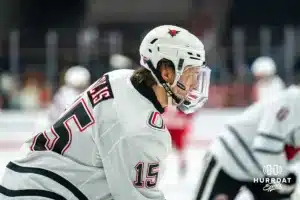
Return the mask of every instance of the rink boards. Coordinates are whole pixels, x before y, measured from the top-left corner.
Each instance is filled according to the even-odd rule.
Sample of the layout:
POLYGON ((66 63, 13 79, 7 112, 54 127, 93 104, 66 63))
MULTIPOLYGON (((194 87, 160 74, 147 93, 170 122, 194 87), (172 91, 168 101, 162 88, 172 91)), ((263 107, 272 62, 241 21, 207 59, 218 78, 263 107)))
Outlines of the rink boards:
MULTIPOLYGON (((0 151, 14 150, 14 149, 18 148, 23 141, 29 138, 34 134, 42 131, 47 127, 45 126, 47 119, 43 111, 38 112, 0 112, 0 151)), ((191 139, 191 144, 196 145, 200 148, 207 145, 210 140, 215 137, 216 133, 221 129, 223 124, 232 116, 236 115, 242 111, 241 109, 203 109, 195 116, 193 133, 190 135, 191 139)))

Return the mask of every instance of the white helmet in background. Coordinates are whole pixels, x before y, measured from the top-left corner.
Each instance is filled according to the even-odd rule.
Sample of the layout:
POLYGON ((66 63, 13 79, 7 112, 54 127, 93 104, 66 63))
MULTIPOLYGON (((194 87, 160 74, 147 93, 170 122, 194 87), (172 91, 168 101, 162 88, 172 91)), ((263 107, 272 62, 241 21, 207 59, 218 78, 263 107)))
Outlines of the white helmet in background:
POLYGON ((85 67, 79 66, 73 66, 66 71, 65 76, 65 83, 70 86, 72 87, 79 88, 83 88, 88 86, 90 82, 90 73, 85 67))
POLYGON ((17 86, 17 83, 15 79, 11 74, 5 73, 0 76, 0 89, 5 92, 7 92, 15 90, 17 86))
POLYGON ((123 55, 119 54, 115 54, 110 57, 110 61, 109 62, 111 67, 113 67, 115 69, 121 69, 130 68, 132 67, 132 63, 131 59, 123 55))
POLYGON ((265 57, 260 57, 255 60, 252 65, 251 69, 254 76, 271 76, 276 74, 276 65, 273 59, 269 57, 267 57, 263 56, 265 57))
POLYGON ((205 64, 205 53, 204 46, 200 40, 194 35, 182 28, 171 25, 164 25, 155 28, 146 35, 141 44, 139 49, 141 58, 140 62, 142 66, 150 70, 157 81, 173 99, 177 108, 186 113, 191 113, 202 107, 208 98, 208 92, 210 77, 210 69, 205 64), (187 93, 184 97, 174 93, 173 88, 177 86, 184 90, 184 85, 180 83, 181 76, 186 69, 186 67, 196 67, 200 70, 197 74, 197 80, 198 82, 197 87, 187 92, 187 93), (175 75, 176 75, 174 83, 170 86, 164 81, 158 69, 157 69, 159 61, 163 60, 164 58, 172 62, 175 68, 175 75))

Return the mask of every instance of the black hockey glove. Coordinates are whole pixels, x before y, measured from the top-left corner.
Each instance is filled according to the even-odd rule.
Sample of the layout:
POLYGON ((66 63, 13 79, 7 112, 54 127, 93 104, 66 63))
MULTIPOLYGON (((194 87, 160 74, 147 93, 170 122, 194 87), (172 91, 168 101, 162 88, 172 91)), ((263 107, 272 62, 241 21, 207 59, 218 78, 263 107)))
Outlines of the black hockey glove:
POLYGON ((297 186, 297 177, 295 173, 292 172, 290 173, 285 177, 280 180, 282 180, 279 187, 278 186, 277 192, 280 194, 284 195, 288 195, 292 194, 295 190, 297 186))

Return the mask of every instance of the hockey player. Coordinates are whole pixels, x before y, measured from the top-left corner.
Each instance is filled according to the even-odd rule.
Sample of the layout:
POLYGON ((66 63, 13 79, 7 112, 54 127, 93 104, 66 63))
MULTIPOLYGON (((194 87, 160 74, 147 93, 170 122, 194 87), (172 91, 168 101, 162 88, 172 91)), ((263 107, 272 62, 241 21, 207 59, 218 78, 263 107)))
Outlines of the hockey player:
POLYGON ((165 25, 157 27, 147 34, 140 45, 141 67, 135 71, 127 69, 113 71, 106 74, 88 88, 62 115, 53 125, 50 129, 39 133, 24 144, 23 150, 27 150, 24 156, 8 163, 0 188, 0 199, 6 198, 29 199, 74 199, 83 200, 87 199, 96 200, 144 200, 149 199, 164 200, 164 196, 158 188, 160 162, 166 157, 171 147, 171 139, 161 117, 161 113, 168 104, 168 97, 172 98, 178 109, 186 113, 192 113, 201 107, 208 98, 208 91, 210 71, 205 65, 205 54, 202 42, 188 31, 176 26, 165 25))
POLYGON ((85 67, 81 66, 73 66, 67 70, 65 74, 64 79, 65 84, 61 87, 58 90, 54 95, 52 103, 49 108, 49 114, 48 119, 50 124, 54 123, 63 112, 65 110, 66 106, 72 104, 75 99, 89 86, 90 82, 90 73, 85 67))
POLYGON ((290 168, 290 162, 296 155, 299 150, 300 142, 300 123, 299 119, 300 115, 300 86, 292 85, 281 93, 278 97, 268 101, 264 100, 259 101, 248 108, 243 113, 227 123, 224 129, 213 143, 205 158, 206 160, 203 173, 202 173, 200 186, 198 191, 197 200, 211 200, 220 199, 233 200, 242 186, 246 186, 252 193, 256 200, 274 200, 288 198, 294 192, 296 185, 296 176, 290 168))
POLYGON ((285 87, 284 83, 278 75, 276 75, 276 65, 273 59, 269 57, 258 57, 253 63, 251 69, 254 76, 256 80, 256 82, 253 89, 253 99, 254 101, 261 100, 267 100, 271 98, 274 98, 274 95, 278 95, 285 87))

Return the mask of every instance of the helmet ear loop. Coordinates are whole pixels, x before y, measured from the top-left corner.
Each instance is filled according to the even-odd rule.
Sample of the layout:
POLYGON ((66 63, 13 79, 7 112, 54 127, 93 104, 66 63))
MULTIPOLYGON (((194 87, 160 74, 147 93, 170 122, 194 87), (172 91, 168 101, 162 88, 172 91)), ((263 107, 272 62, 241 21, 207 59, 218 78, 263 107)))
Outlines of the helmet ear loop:
POLYGON ((168 105, 173 105, 173 98, 168 94, 167 93, 168 105))
MULTIPOLYGON (((179 81, 181 74, 182 76, 183 70, 181 67, 181 71, 177 73, 174 81, 170 87, 170 88, 174 88, 177 87, 182 90, 186 90, 186 88, 184 84, 179 81)), ((180 100, 179 102, 176 102, 177 104, 182 103, 184 99, 180 98, 174 93, 180 100)))

